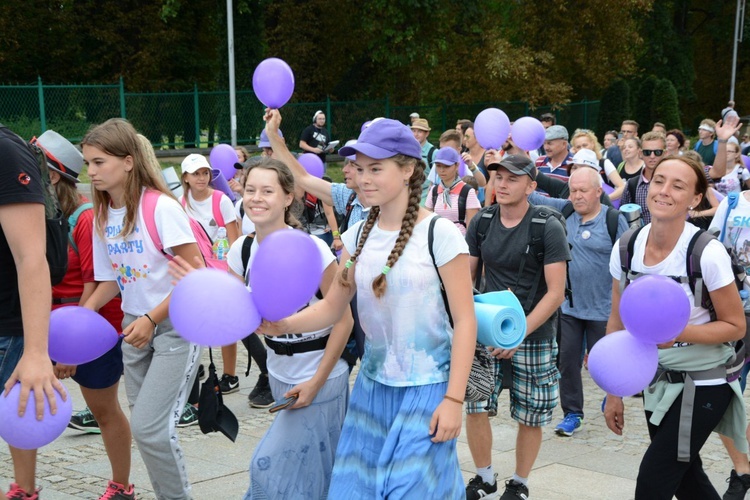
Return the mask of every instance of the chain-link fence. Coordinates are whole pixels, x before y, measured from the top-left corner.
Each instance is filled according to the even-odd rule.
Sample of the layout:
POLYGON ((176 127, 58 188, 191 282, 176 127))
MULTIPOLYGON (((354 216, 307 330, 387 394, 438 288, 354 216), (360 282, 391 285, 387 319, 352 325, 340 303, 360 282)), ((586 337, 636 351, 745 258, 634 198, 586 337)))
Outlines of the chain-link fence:
MULTIPOLYGON (((79 142, 90 126, 112 117, 125 117, 159 149, 206 148, 220 142, 230 143, 229 91, 199 91, 197 85, 191 92, 151 93, 126 92, 123 81, 113 85, 46 85, 39 79, 36 85, 0 85, 0 121, 23 137, 30 138, 49 129, 54 129, 74 142, 79 142)), ((430 140, 436 144, 441 132, 454 127, 458 119, 472 119, 485 108, 494 107, 504 110, 511 120, 524 116, 538 116, 546 112, 556 113, 558 123, 566 126, 570 132, 577 128, 594 128, 599 110, 599 101, 580 101, 556 110, 546 107, 531 108, 525 102, 485 102, 466 104, 443 103, 432 105, 395 105, 386 99, 363 101, 330 101, 287 104, 282 110, 282 130, 290 147, 298 150, 298 139, 303 129, 312 123, 313 116, 317 110, 325 112, 331 137, 343 142, 357 137, 364 122, 380 116, 390 117, 409 124, 409 114, 416 112, 428 120, 432 129, 430 140)), ((251 90, 237 90, 236 95, 238 145, 255 145, 263 126, 263 107, 251 90)))

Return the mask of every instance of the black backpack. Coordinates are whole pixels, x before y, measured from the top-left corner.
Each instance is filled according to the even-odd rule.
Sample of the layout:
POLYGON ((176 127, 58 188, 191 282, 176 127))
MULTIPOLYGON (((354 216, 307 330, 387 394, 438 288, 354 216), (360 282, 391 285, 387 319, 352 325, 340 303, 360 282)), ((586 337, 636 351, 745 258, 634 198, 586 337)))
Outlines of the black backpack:
MULTIPOLYGON (((532 212, 528 243, 524 254, 540 263, 544 262, 544 232, 547 221, 552 217, 556 218, 562 224, 563 230, 567 235, 565 218, 560 212, 553 208, 542 205, 533 205, 529 208, 532 212)), ((480 211, 477 226, 477 245, 479 252, 479 259, 477 267, 475 282, 475 289, 480 290, 483 261, 481 255, 481 246, 486 237, 491 220, 498 213, 498 205, 492 205, 480 211)), ((542 278, 543 266, 539 265, 535 276, 533 284, 523 308, 526 313, 531 311, 533 303, 537 290, 542 278)), ((566 285, 565 296, 573 308, 571 287, 567 264, 566 267, 566 285)), ((523 258, 519 267, 516 283, 510 289, 516 289, 528 258, 523 258)))
MULTIPOLYGON (((617 232, 621 213, 612 207, 602 206, 602 209, 606 209, 606 224, 611 241, 613 245, 617 240, 617 232)), ((569 203, 562 209, 561 214, 565 219, 569 218, 574 213, 574 209, 572 203, 569 203)))
MULTIPOLYGON (((458 198, 458 220, 457 222, 466 227, 466 208, 468 195, 472 188, 470 185, 462 182, 462 186, 458 198)), ((431 194, 432 205, 434 208, 437 201, 438 191, 438 186, 437 184, 432 187, 431 194)))

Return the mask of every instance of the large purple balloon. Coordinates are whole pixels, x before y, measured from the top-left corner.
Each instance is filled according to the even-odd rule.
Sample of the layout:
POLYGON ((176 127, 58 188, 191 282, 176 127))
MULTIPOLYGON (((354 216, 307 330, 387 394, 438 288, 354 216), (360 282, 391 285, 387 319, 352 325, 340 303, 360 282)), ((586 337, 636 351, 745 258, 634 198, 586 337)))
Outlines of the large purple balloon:
POLYGON ((262 317, 271 321, 276 321, 291 315, 307 304, 318 290, 322 278, 323 266, 320 251, 312 236, 298 230, 285 229, 276 231, 265 238, 255 254, 250 272, 250 282, 253 300, 262 317))
POLYGON ((233 178, 236 172, 234 166, 237 161, 237 155, 233 147, 227 144, 219 144, 212 149, 209 157, 212 168, 220 170, 224 177, 228 180, 233 178))
POLYGON ((622 330, 607 335, 596 343, 590 351, 588 359, 588 369, 595 383, 607 393, 623 397, 631 396, 640 392, 649 385, 656 372, 658 364, 658 349, 655 345, 642 342, 633 336, 628 331, 622 330))
POLYGON ((541 122, 535 118, 526 116, 515 121, 511 127, 510 133, 514 143, 520 148, 528 151, 537 149, 543 145, 545 136, 545 129, 541 122))
POLYGON ((98 358, 114 347, 118 341, 118 332, 105 318, 95 312, 80 306, 69 306, 56 309, 50 313, 50 324, 48 346, 49 355, 52 360, 62 364, 75 365, 86 363, 98 358))
POLYGON ((178 282, 173 291, 169 306, 169 316, 176 331, 187 340, 205 346, 221 346, 233 344, 256 330, 260 324, 261 319, 247 289, 241 281, 225 272, 215 269, 205 268, 190 273, 178 282))
POLYGON ((510 122, 508 117, 502 110, 495 108, 488 108, 479 113, 474 122, 474 130, 476 138, 480 145, 486 149, 500 149, 507 139, 510 131, 510 122))
POLYGON ((67 426, 72 415, 72 400, 66 388, 63 392, 67 395, 67 401, 63 401, 62 397, 59 393, 55 394, 57 409, 55 416, 51 414, 48 400, 45 394, 44 399, 44 415, 41 421, 36 419, 34 391, 30 391, 26 410, 23 417, 18 417, 18 406, 21 389, 21 385, 17 383, 11 389, 7 397, 0 393, 0 437, 10 445, 20 449, 30 450, 40 448, 50 443, 60 436, 67 426))
POLYGON ((303 153, 298 158, 299 163, 305 168, 308 173, 316 177, 321 178, 324 174, 325 168, 322 160, 316 154, 312 153, 303 153))
POLYGON ((634 336, 643 342, 658 344, 674 339, 683 331, 687 324, 690 316, 691 308, 690 302, 684 289, 677 283, 669 277, 657 275, 646 275, 638 278, 629 284, 623 293, 620 302, 620 314, 623 325, 634 336))
POLYGON ((266 107, 276 109, 280 108, 288 102, 294 92, 295 82, 293 71, 285 61, 277 58, 268 58, 261 62, 256 68, 254 72, 252 82, 254 91, 257 97, 266 107))

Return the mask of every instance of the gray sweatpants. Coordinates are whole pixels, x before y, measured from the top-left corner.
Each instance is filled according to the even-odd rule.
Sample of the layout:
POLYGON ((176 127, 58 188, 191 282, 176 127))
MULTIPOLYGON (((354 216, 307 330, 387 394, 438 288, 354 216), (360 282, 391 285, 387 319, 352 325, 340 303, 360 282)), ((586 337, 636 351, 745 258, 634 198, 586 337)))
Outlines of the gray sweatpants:
MULTIPOLYGON (((170 321, 166 319, 159 324, 155 336, 147 347, 138 349, 126 343, 122 343, 126 391, 131 413, 130 421, 132 433, 148 472, 157 500, 191 500, 189 481, 183 452, 179 444, 176 425, 181 415, 198 369, 200 358, 200 346, 187 342, 174 329, 170 321)), ((125 314, 123 329, 135 320, 135 316, 125 314)))

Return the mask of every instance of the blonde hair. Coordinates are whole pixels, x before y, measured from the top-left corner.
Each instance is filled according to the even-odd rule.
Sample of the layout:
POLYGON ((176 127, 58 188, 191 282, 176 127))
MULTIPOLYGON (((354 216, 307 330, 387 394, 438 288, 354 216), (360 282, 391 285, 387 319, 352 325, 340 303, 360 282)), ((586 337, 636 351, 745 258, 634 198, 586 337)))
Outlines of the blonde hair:
POLYGON ((594 149, 591 150, 596 154, 597 161, 602 159, 601 151, 602 147, 598 141, 597 137, 595 135, 592 131, 584 129, 577 129, 574 133, 569 144, 573 144, 576 138, 580 137, 584 137, 588 138, 592 145, 594 149))
MULTIPOLYGON (((173 195, 167 186, 160 172, 155 172, 153 166, 149 164, 145 148, 132 125, 127 120, 120 118, 112 118, 99 125, 92 126, 81 142, 81 146, 89 146, 94 147, 109 155, 122 159, 131 156, 133 164, 131 171, 127 172, 124 186, 126 211, 123 228, 119 236, 124 237, 133 232, 143 188, 156 190, 174 199, 173 195)), ((94 190, 93 195, 96 229, 102 235, 108 219, 108 208, 112 199, 108 192, 94 190)))
MULTIPOLYGON (((413 173, 409 180, 409 189, 410 193, 408 206, 402 220, 401 228, 393 248, 390 253, 386 262, 384 270, 373 280, 372 289, 376 297, 380 298, 385 294, 387 286, 386 273, 393 267, 400 257, 413 232, 419 213, 422 189, 422 185, 425 179, 425 165, 422 160, 402 155, 398 155, 391 158, 401 169, 406 168, 413 165, 414 169, 413 173)), ((341 285, 347 288, 352 287, 349 278, 349 268, 355 264, 371 231, 377 220, 380 210, 380 206, 372 206, 369 215, 361 230, 361 236, 355 251, 344 269, 340 274, 339 281, 341 285)))

